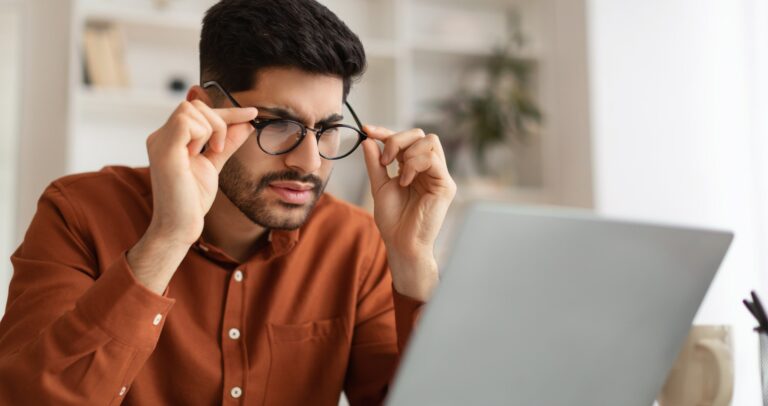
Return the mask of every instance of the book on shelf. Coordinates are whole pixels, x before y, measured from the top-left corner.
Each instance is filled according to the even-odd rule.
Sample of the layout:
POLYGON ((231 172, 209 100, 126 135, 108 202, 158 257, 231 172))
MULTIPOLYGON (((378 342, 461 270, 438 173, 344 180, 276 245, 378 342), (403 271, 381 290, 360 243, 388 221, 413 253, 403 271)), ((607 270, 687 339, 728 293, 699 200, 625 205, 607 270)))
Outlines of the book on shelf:
POLYGON ((86 76, 86 82, 95 88, 125 88, 129 86, 129 80, 124 55, 122 33, 118 25, 107 23, 99 23, 91 22, 85 26, 83 38, 84 57, 86 76))

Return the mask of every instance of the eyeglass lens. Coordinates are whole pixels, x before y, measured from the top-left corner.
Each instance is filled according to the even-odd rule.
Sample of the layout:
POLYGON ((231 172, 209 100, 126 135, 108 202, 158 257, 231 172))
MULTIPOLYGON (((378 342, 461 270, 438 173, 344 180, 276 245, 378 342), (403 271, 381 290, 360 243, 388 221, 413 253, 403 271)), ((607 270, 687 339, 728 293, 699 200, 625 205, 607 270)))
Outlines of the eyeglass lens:
MULTIPOLYGON (((262 128, 258 139, 260 147, 266 152, 272 154, 279 154, 287 152, 296 146, 301 140, 302 127, 298 124, 290 121, 275 121, 268 124, 262 128)), ((357 145, 360 137, 359 132, 352 128, 341 126, 325 128, 317 140, 319 152, 325 158, 332 159, 344 156, 352 152, 357 145)))

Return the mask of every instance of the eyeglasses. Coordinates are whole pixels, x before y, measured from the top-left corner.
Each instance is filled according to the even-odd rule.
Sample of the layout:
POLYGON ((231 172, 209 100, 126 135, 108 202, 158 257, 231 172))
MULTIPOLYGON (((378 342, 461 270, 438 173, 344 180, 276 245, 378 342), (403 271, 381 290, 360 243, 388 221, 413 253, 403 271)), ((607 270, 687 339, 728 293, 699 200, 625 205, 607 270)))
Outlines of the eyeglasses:
MULTIPOLYGON (((300 144, 306 136, 308 131, 314 132, 318 145, 319 154, 323 158, 329 160, 338 160, 350 155, 367 137, 363 131, 361 122, 349 103, 345 101, 344 103, 350 112, 358 128, 343 124, 335 124, 318 129, 305 126, 303 123, 289 119, 259 119, 258 117, 250 122, 256 131, 258 146, 266 153, 270 155, 280 155, 290 152, 300 144)), ((225 95, 234 106, 240 108, 240 104, 217 81, 210 81, 203 83, 202 88, 215 87, 225 95)))

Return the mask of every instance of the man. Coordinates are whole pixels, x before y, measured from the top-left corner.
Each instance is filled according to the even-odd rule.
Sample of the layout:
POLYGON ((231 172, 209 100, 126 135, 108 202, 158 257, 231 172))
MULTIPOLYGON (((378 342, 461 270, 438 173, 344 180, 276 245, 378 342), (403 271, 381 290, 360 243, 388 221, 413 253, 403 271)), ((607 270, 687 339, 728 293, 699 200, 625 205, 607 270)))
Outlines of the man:
POLYGON ((359 39, 331 12, 312 0, 224 0, 211 8, 204 19, 200 45, 201 86, 194 86, 163 126, 146 139, 150 168, 108 167, 96 173, 74 175, 57 180, 46 189, 23 242, 12 257, 14 268, 6 313, 0 325, 0 404, 55 404, 208 405, 212 404, 335 405, 343 389, 352 404, 381 404, 396 364, 421 307, 437 283, 438 275, 432 249, 455 190, 438 138, 415 129, 398 133, 375 127, 358 128, 339 126, 351 81, 365 70, 365 56, 359 39), (336 160, 359 146, 363 148, 375 206, 373 217, 322 192, 336 160), (401 175, 390 179, 385 166, 398 160, 401 175))

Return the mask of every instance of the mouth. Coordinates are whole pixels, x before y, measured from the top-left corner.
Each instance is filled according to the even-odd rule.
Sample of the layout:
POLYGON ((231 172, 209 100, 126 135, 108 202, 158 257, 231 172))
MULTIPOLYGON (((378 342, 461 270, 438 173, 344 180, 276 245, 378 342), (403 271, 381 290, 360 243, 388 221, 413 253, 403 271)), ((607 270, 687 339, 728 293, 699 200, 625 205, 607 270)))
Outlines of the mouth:
POLYGON ((311 199, 314 189, 314 185, 299 182, 287 181, 280 181, 276 182, 269 183, 269 189, 277 195, 283 202, 296 205, 302 205, 307 203, 311 199))

